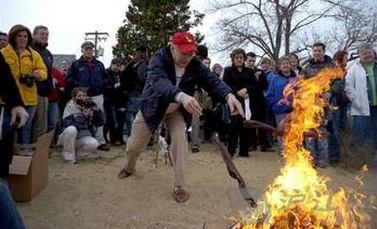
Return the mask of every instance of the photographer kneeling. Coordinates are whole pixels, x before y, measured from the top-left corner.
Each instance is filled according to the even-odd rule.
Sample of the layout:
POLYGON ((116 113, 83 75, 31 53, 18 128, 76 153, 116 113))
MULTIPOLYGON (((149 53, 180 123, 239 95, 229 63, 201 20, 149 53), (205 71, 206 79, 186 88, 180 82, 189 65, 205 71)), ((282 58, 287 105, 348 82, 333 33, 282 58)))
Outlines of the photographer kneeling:
POLYGON ((62 152, 64 160, 75 164, 78 157, 82 157, 96 150, 99 144, 99 143, 94 136, 95 130, 97 128, 104 125, 104 121, 102 113, 95 103, 88 98, 86 89, 82 88, 74 88, 72 92, 72 99, 67 104, 64 110, 63 117, 63 127, 64 129, 62 133, 59 137, 58 144, 63 146, 63 152, 62 152))

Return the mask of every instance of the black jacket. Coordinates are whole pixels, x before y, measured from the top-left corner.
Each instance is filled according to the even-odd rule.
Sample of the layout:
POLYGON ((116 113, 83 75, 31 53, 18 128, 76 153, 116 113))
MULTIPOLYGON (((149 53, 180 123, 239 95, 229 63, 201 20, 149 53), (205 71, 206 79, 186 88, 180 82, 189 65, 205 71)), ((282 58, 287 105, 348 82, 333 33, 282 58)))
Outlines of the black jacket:
POLYGON ((233 94, 237 96, 235 97, 242 103, 244 108, 244 99, 236 94, 238 91, 244 88, 246 88, 250 98, 254 92, 257 86, 256 79, 253 70, 250 69, 243 66, 241 71, 238 70, 237 67, 231 66, 225 68, 224 72, 223 81, 231 88, 233 93, 233 94))
POLYGON ((47 69, 47 74, 48 76, 46 80, 42 81, 36 81, 36 83, 38 95, 45 97, 49 97, 53 89, 52 71, 53 61, 53 57, 50 51, 46 48, 47 44, 46 45, 42 45, 35 42, 34 41, 33 46, 32 46, 34 50, 38 52, 42 58, 47 69))
POLYGON ((126 92, 125 88, 121 86, 117 88, 115 88, 115 84, 117 83, 121 83, 121 79, 122 75, 119 71, 118 73, 113 71, 109 68, 106 71, 108 75, 108 80, 104 93, 104 101, 110 105, 114 105, 120 107, 125 107, 126 101, 126 92))
MULTIPOLYGON (((0 113, 2 108, 9 109, 7 112, 10 113, 10 109, 17 106, 22 106, 24 105, 16 83, 9 66, 5 60, 2 54, 0 52, 0 96, 3 103, 5 103, 5 107, 0 105, 0 113)), ((3 134, 2 139, 0 142, 0 178, 4 178, 8 175, 9 169, 9 164, 11 163, 13 154, 12 150, 13 142, 13 131, 9 127, 9 123, 0 123, 3 127, 3 134)))
POLYGON ((127 91, 129 95, 133 96, 137 96, 141 95, 144 87, 147 75, 147 62, 144 60, 140 60, 136 62, 130 62, 125 68, 123 72, 121 78, 122 82, 122 87, 127 91))
POLYGON ((308 63, 305 67, 303 72, 306 77, 309 78, 310 78, 316 75, 323 69, 327 67, 331 67, 332 65, 332 58, 327 55, 324 56, 324 61, 322 62, 314 62, 316 61, 312 58, 310 59, 308 63))
POLYGON ((9 66, 5 60, 2 54, 0 52, 0 95, 2 102, 4 102, 7 106, 11 108, 15 106, 24 106, 23 101, 18 89, 17 85, 13 76, 11 70, 9 66))

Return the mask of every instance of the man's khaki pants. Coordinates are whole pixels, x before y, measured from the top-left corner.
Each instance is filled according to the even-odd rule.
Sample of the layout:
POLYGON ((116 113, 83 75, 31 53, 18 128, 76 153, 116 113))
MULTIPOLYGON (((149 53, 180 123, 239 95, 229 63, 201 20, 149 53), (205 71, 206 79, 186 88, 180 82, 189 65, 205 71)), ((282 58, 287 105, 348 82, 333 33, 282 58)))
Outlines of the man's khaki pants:
MULTIPOLYGON (((186 124, 183 117, 181 112, 178 109, 173 112, 165 115, 164 120, 168 128, 171 135, 171 147, 174 171, 175 178, 174 185, 177 186, 184 187, 185 185, 184 173, 186 168, 188 149, 188 145, 186 135, 186 124)), ((152 135, 151 131, 148 128, 142 115, 139 110, 133 122, 132 127, 132 131, 130 137, 128 138, 126 150, 126 155, 128 159, 124 166, 125 170, 130 173, 134 173, 137 160, 139 156, 146 148, 149 142, 152 135)))
POLYGON ((48 109, 48 104, 49 102, 48 97, 39 96, 38 94, 38 101, 34 115, 32 127, 32 143, 36 142, 38 138, 47 132, 48 109))
MULTIPOLYGON (((194 149, 200 149, 201 144, 201 140, 200 135, 201 137, 200 130, 201 123, 200 119, 200 116, 196 115, 193 115, 192 117, 191 130, 190 134, 191 138, 191 148, 194 149)), ((204 92, 200 90, 196 90, 194 94, 194 98, 201 104, 203 104, 204 98, 204 92)))

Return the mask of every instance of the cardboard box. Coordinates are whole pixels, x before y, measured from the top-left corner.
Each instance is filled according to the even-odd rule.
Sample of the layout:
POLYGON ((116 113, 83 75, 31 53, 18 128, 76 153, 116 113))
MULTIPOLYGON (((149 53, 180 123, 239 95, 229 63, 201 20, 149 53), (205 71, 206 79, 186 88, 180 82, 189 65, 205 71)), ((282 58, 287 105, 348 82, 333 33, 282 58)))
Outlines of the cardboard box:
POLYGON ((15 145, 14 150, 14 155, 12 161, 10 165, 10 174, 7 178, 8 183, 13 197, 15 201, 25 202, 31 200, 41 191, 46 187, 48 179, 48 162, 50 146, 53 134, 53 131, 38 138, 34 149, 33 146, 29 146, 28 149, 24 149, 20 150, 20 146, 15 145))

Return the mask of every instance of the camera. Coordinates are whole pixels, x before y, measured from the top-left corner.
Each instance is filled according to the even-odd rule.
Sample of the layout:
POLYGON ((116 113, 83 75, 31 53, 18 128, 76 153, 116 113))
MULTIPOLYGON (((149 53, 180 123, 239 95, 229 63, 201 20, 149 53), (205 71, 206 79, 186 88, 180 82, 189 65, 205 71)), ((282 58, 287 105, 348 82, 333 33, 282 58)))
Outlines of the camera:
POLYGON ((19 77, 19 81, 21 84, 25 84, 28 87, 33 87, 35 78, 34 77, 34 76, 26 74, 27 75, 21 75, 20 79, 19 77))
POLYGON ((78 105, 85 108, 89 108, 89 109, 94 107, 97 106, 96 103, 89 98, 88 98, 84 100, 78 99, 76 101, 77 105, 78 105))

